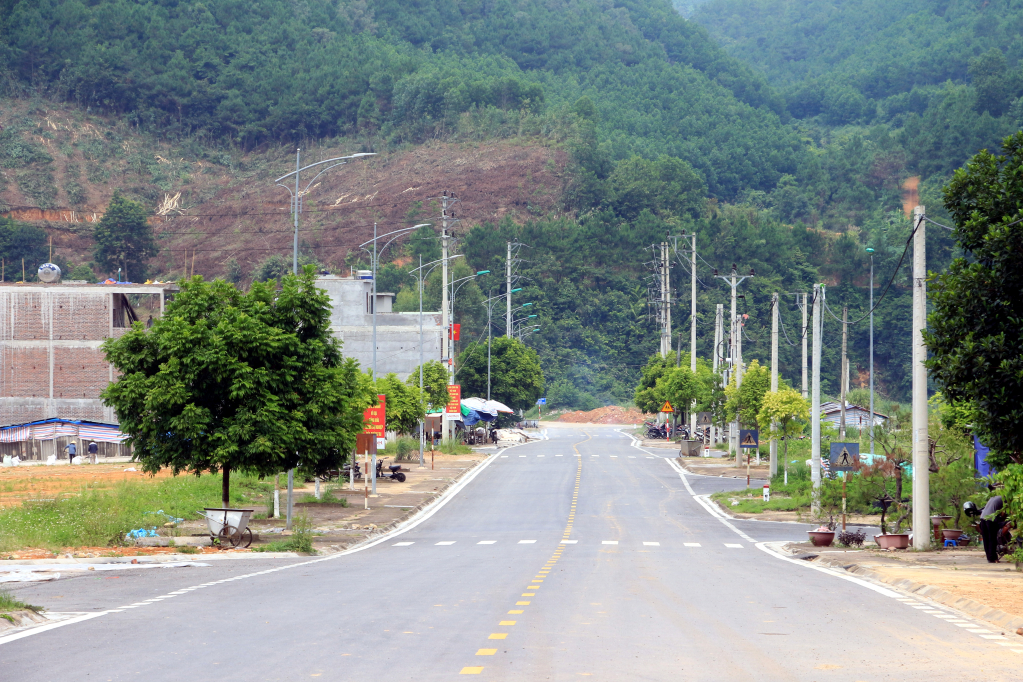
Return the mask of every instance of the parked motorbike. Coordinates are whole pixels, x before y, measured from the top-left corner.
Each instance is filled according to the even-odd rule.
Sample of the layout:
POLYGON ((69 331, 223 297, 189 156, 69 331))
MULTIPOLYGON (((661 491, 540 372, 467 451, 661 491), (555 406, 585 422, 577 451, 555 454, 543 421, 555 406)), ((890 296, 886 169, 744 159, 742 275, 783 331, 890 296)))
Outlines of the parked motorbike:
POLYGON ((402 465, 398 464, 392 464, 388 466, 389 472, 387 475, 382 472, 383 460, 378 460, 376 467, 376 476, 378 479, 383 478, 388 478, 400 482, 404 482, 406 479, 406 475, 400 471, 402 465))

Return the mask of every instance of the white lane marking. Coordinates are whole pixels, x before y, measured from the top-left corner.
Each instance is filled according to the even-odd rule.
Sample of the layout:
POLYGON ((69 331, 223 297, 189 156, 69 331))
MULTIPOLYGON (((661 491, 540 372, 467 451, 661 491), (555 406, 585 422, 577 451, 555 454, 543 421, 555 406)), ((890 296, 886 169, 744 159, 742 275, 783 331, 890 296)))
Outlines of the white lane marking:
POLYGON ((604 545, 617 545, 620 543, 617 541, 602 541, 603 546, 604 545))
MULTIPOLYGON (((352 548, 330 556, 287 565, 267 570, 238 576, 230 579, 210 582, 194 586, 187 589, 197 589, 224 583, 233 580, 245 579, 257 576, 306 566, 326 561, 332 561, 344 556, 369 549, 394 538, 416 527, 427 520, 435 514, 498 457, 496 452, 463 478, 453 485, 429 505, 419 514, 403 522, 390 532, 352 548)), ((34 627, 21 633, 0 638, 0 645, 17 639, 103 615, 111 611, 106 611, 72 618, 48 625, 34 627)), ((142 603, 121 608, 133 608, 147 604, 142 603)), ((438 544, 454 544, 453 541, 438 544)))
POLYGON ((540 454, 542 455, 537 455, 538 458, 542 458, 546 456, 544 455, 540 454))
POLYGON ((400 547, 409 546, 415 543, 413 542, 398 542, 391 546, 400 547))
POLYGON ((643 542, 644 547, 645 546, 660 546, 660 542, 643 542))
POLYGON ((101 612, 79 616, 46 625, 36 626, 22 632, 0 637, 0 644, 4 644, 26 637, 67 625, 84 621, 111 613, 112 611, 101 612))
POLYGON ((1004 640, 1006 639, 1003 635, 985 634, 980 634, 979 637, 989 640, 1004 640))
POLYGON ((575 544, 579 541, 575 540, 564 540, 559 543, 560 544, 575 544))
POLYGON ((591 455, 591 457, 599 457, 599 455, 593 454, 595 455, 591 455))
POLYGON ((536 542, 536 540, 522 540, 518 541, 518 544, 532 544, 536 542))
POLYGON ((553 456, 557 457, 561 457, 564 455, 560 454, 557 454, 553 456))
POLYGON ((435 542, 436 546, 447 546, 455 544, 456 541, 442 541, 436 543, 435 542))
POLYGON ((724 546, 727 548, 743 548, 743 544, 725 543, 724 542, 724 546))
POLYGON ((527 456, 525 455, 520 455, 517 457, 521 458, 525 458, 527 456))
POLYGON ((701 547, 701 543, 684 543, 682 544, 686 547, 701 547))
POLYGON ((648 456, 647 459, 656 459, 656 457, 652 456, 648 456))
POLYGON ((787 544, 783 542, 771 543, 761 542, 754 545, 759 549, 780 560, 811 570, 822 572, 847 581, 852 582, 887 597, 900 599, 903 595, 876 585, 865 580, 851 575, 841 573, 834 569, 822 566, 803 560, 797 560, 782 555, 779 550, 772 549, 773 547, 787 544))
POLYGON ((501 458, 507 458, 510 456, 506 455, 501 455, 501 458))
POLYGON ((612 458, 616 458, 619 456, 609 456, 612 458))
POLYGON ((496 543, 496 541, 481 541, 476 544, 480 545, 491 545, 496 543))
POLYGON ((576 454, 573 456, 577 457, 581 457, 581 454, 576 454))
POLYGON ((628 458, 636 458, 636 456, 628 456, 628 458))

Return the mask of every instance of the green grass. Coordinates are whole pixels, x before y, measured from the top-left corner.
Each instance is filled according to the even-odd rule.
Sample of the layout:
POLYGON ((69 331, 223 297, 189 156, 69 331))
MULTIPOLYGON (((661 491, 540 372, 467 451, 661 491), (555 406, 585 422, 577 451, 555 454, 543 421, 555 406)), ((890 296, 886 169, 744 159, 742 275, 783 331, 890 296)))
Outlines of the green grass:
POLYGON ((314 494, 306 494, 297 502, 307 504, 336 504, 345 507, 349 507, 349 502, 347 498, 343 496, 339 498, 333 494, 333 489, 327 489, 322 494, 321 498, 317 499, 314 494))
MULTIPOLYGON (((20 506, 0 511, 0 552, 36 546, 53 550, 75 546, 115 546, 123 543, 124 534, 135 528, 162 526, 167 518, 150 513, 162 509, 166 514, 195 520, 203 507, 221 507, 221 480, 219 475, 204 475, 200 477, 181 475, 176 477, 148 482, 127 482, 102 490, 83 488, 79 495, 59 500, 24 503, 20 506)), ((254 477, 236 474, 232 476, 231 499, 232 506, 264 504, 271 494, 271 485, 254 477)))
POLYGON ((296 517, 292 536, 250 548, 256 552, 291 552, 314 553, 312 542, 311 521, 305 513, 296 517))
POLYGON ((42 607, 34 606, 18 600, 10 591, 0 589, 0 614, 21 610, 30 610, 38 612, 42 610, 42 607))

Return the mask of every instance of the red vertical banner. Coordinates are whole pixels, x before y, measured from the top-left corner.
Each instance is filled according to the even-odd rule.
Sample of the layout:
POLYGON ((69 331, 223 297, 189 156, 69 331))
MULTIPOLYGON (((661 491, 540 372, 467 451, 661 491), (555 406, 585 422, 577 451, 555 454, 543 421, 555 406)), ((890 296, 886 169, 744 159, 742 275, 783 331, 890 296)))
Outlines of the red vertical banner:
POLYGON ((455 414, 461 414, 460 399, 460 385, 447 385, 448 397, 448 401, 445 412, 455 414))
POLYGON ((384 438, 386 435, 386 396, 378 393, 378 405, 367 408, 364 412, 364 429, 363 433, 374 434, 379 438, 384 438))

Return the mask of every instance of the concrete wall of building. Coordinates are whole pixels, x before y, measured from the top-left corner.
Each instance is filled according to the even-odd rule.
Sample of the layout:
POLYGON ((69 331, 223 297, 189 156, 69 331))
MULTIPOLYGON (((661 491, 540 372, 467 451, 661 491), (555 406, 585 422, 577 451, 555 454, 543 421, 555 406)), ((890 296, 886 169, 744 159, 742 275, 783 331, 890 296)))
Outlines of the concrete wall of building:
POLYGON ((116 423, 116 418, 112 409, 105 407, 99 397, 100 393, 115 377, 114 370, 106 360, 101 345, 106 338, 122 336, 128 327, 115 327, 114 301, 126 292, 165 296, 165 288, 156 286, 113 287, 100 285, 39 284, 0 284, 0 425, 20 423, 54 417, 116 423))
MULTIPOLYGON (((377 329, 377 376, 395 373, 404 381, 420 363, 420 345, 423 349, 423 356, 426 361, 441 359, 443 338, 440 312, 430 312, 423 315, 423 343, 420 344, 419 313, 391 313, 392 293, 378 293, 376 321, 377 329)), ((365 370, 373 368, 373 319, 371 301, 373 281, 328 275, 317 279, 317 285, 328 293, 332 303, 331 330, 342 342, 344 356, 356 359, 365 370)))

